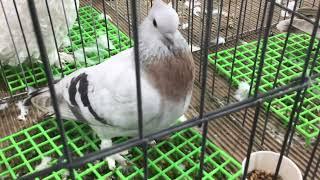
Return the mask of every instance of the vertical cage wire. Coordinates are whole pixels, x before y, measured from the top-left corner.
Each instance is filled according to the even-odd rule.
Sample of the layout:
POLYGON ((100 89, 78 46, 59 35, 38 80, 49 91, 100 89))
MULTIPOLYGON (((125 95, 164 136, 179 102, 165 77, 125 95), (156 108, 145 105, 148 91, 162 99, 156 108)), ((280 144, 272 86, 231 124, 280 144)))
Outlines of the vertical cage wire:
POLYGON ((320 156, 318 156, 316 166, 313 172, 312 179, 316 179, 316 175, 320 164, 320 156))
MULTIPOLYGON (((288 146, 284 154, 288 156, 293 139, 294 134, 295 132, 296 126, 299 122, 299 119, 303 104, 304 104, 307 91, 307 89, 305 89, 302 94, 302 97, 298 108, 297 113, 293 122, 293 128, 289 136, 288 146)), ((310 69, 310 72, 305 76, 309 77, 313 74, 314 70, 317 60, 320 48, 320 44, 319 41, 316 50, 315 55, 312 62, 310 69)), ((310 58, 311 60, 311 57, 310 58)))
MULTIPOLYGON (((317 151, 320 140, 320 134, 319 132, 314 146, 311 153, 308 163, 304 172, 304 179, 307 179, 308 175, 310 171, 310 169, 312 165, 315 155, 316 151, 317 151)), ((319 166, 319 158, 316 166, 316 167, 314 171, 314 173, 315 175, 318 169, 317 167, 319 166)))
MULTIPOLYGON (((119 27, 119 15, 118 11, 119 13, 118 6, 118 1, 114 1, 113 3, 115 7, 115 11, 117 12, 116 15, 116 26, 119 27)), ((120 33, 120 31, 118 27, 117 33, 118 37, 118 41, 121 42, 121 38, 120 33)), ((122 48, 121 44, 120 42, 120 46, 119 47, 121 52, 122 48)), ((138 1, 138 5, 139 3, 141 1, 138 1)))
POLYGON ((83 34, 81 26, 81 22, 79 14, 78 6, 76 1, 74 1, 75 6, 76 14, 78 20, 79 32, 80 36, 81 44, 82 51, 85 63, 85 67, 88 67, 88 65, 86 53, 85 49, 84 40, 83 34))
MULTIPOLYGON (((205 13, 203 10, 202 15, 200 23, 201 21, 201 28, 200 43, 200 57, 202 57, 203 51, 203 47, 204 35, 205 19, 205 13)), ((199 66, 198 81, 201 82, 202 63, 200 61, 199 66)), ((202 4, 202 9, 206 9, 206 2, 208 1, 204 0, 202 4)))
MULTIPOLYGON (((63 147, 64 151, 64 155, 67 160, 68 163, 72 162, 71 152, 68 146, 65 130, 61 116, 57 98, 56 93, 53 82, 53 77, 51 69, 48 60, 48 56, 46 52, 45 44, 43 40, 39 22, 35 6, 35 4, 34 0, 28 0, 28 5, 34 29, 36 35, 36 39, 38 44, 42 62, 43 62, 45 69, 46 75, 48 80, 48 84, 52 101, 53 106, 56 117, 56 119, 60 132, 62 139, 63 147)), ((70 173, 72 179, 75 179, 74 174, 73 168, 69 168, 69 175, 70 173)))
MULTIPOLYGON (((254 91, 254 97, 257 97, 259 90, 259 89, 262 73, 265 57, 270 29, 270 25, 271 26, 274 9, 275 0, 271 0, 271 4, 270 4, 268 16, 267 21, 267 28, 264 33, 263 42, 261 53, 260 62, 259 67, 257 72, 256 87, 254 91)), ((249 143, 246 155, 246 159, 243 176, 242 179, 245 180, 247 174, 251 155, 252 147, 253 145, 256 132, 259 114, 261 109, 261 105, 262 104, 258 103, 255 109, 254 119, 253 121, 252 130, 251 128, 249 143)), ((274 177, 277 177, 277 173, 276 176, 274 177)))
POLYGON ((71 48, 72 50, 73 62, 75 65, 75 69, 78 70, 77 62, 75 56, 74 52, 74 48, 73 43, 71 37, 70 26, 67 19, 67 16, 65 7, 64 0, 61 0, 61 1, 63 12, 64 17, 66 26, 67 28, 68 39, 70 43, 71 48))
MULTIPOLYGON (((131 39, 131 29, 130 14, 130 5, 128 1, 130 0, 126 0, 127 15, 128 25, 128 34, 130 39, 131 39)), ((130 41, 129 44, 130 42, 130 46, 132 46, 132 42, 130 41)), ((102 2, 105 4, 105 1, 102 2)), ((105 12, 105 8, 104 6, 104 10, 105 12)))
MULTIPOLYGON (((103 11, 104 17, 103 15, 104 19, 105 27, 105 31, 108 41, 109 39, 109 32, 108 34, 109 30, 106 16, 106 4, 104 0, 102 1, 103 3, 103 11)), ((107 44, 108 46, 108 57, 111 57, 111 54, 110 43, 109 40, 107 44)), ((129 26, 130 28, 130 23, 129 22, 129 26)), ((129 30, 129 35, 130 33, 130 29, 129 30)), ((128 19, 129 21, 129 18, 128 19)))
MULTIPOLYGON (((287 45, 291 32, 289 31, 288 33, 287 33, 283 49, 282 50, 280 60, 277 67, 277 71, 275 76, 275 80, 274 80, 272 89, 274 89, 277 85, 278 80, 280 72, 281 66, 282 68, 282 63, 284 59, 284 55, 288 44, 287 45)), ((271 99, 268 103, 268 104, 266 112, 264 126, 262 135, 261 144, 265 143, 264 142, 264 139, 268 122, 270 114, 270 110, 273 100, 271 99)), ((292 25, 294 17, 294 15, 293 14, 290 20, 289 29, 293 26, 292 25)), ((295 6, 293 8, 294 12, 295 11, 297 7, 297 3, 298 1, 296 0, 295 2, 295 6)))
MULTIPOLYGON (((262 17, 261 28, 259 29, 257 47, 255 52, 253 68, 251 76, 250 86, 248 94, 248 97, 250 97, 252 93, 254 83, 256 72, 257 65, 259 53, 260 53, 260 48, 262 36, 263 29, 263 25, 265 20, 266 15, 262 17)), ((246 121, 248 110, 249 109, 245 109, 245 112, 243 117, 242 126, 244 126, 246 121)), ((267 9, 267 5, 268 1, 265 1, 264 9, 263 10, 263 14, 266 14, 267 9)), ((260 9, 259 10, 260 12, 260 9)))
POLYGON ((240 11, 240 12, 237 29, 236 36, 234 51, 232 63, 231 68, 231 73, 230 71, 231 75, 229 81, 229 86, 227 96, 227 103, 229 103, 230 102, 231 90, 232 83, 233 79, 234 67, 238 45, 240 33, 240 27, 241 23, 242 11, 244 5, 244 1, 246 0, 241 0, 240 11))
MULTIPOLYGON (((208 13, 206 19, 206 31, 205 33, 203 49, 204 53, 202 57, 200 57, 202 60, 203 65, 202 66, 203 68, 201 86, 200 108, 199 115, 199 119, 203 119, 205 102, 205 98, 206 84, 207 78, 208 58, 209 44, 210 38, 210 34, 212 25, 212 18, 213 2, 210 0, 208 0, 207 5, 207 9, 206 9, 208 13)), ((204 162, 204 158, 206 150, 206 145, 208 129, 208 122, 205 122, 203 128, 202 136, 201 149, 199 166, 200 166, 199 172, 197 177, 200 179, 202 178, 203 174, 204 162)))
MULTIPOLYGON (((8 28, 12 41, 15 51, 19 65, 20 69, 21 70, 23 75, 23 79, 26 85, 27 85, 27 79, 26 81, 25 72, 23 66, 22 67, 21 63, 17 49, 13 38, 9 23, 7 19, 7 16, 5 12, 5 10, 2 6, 4 14, 8 28)), ((19 25, 19 27, 21 31, 24 43, 28 56, 28 57, 31 63, 31 58, 29 48, 26 39, 24 31, 22 25, 20 17, 16 3, 16 1, 14 0, 13 3, 16 14, 18 19, 19 25)), ((29 90, 29 87, 27 86, 26 89, 29 90)), ((2 5, 3 7, 3 4, 2 5)))
MULTIPOLYGON (((15 54, 17 58, 19 65, 19 67, 23 74, 23 79, 25 83, 27 83, 25 75, 24 70, 20 62, 21 62, 19 56, 16 45, 13 38, 12 33, 8 20, 6 12, 2 1, 0 1, 2 10, 5 18, 6 24, 7 25, 10 36, 10 38, 12 42, 12 44, 14 48, 15 54)), ((3 69, 4 69, 2 63, 1 64, 1 68, 0 66, 1 74, 3 74, 3 78, 5 79, 5 77, 3 69)), ((25 44, 28 54, 29 58, 30 57, 29 52, 27 45, 28 44, 25 44)), ((16 9, 16 13, 19 19, 19 17, 18 12, 16 9)), ((22 27, 20 22, 20 27, 22 31, 22 27)), ((10 95, 12 98, 12 94, 10 91, 10 95)), ((23 30, 22 32, 23 36, 24 36, 23 30)), ((6 84, 8 84, 8 83, 6 80, 6 84)), ((8 86, 10 85, 6 85, 8 86)), ((24 41, 25 43, 25 40, 24 41)))
MULTIPOLYGON (((142 103, 141 84, 140 71, 139 50, 139 37, 138 28, 137 21, 138 23, 137 10, 137 5, 135 1, 131 1, 132 21, 133 36, 135 44, 134 45, 134 50, 135 70, 136 79, 137 97, 137 105, 138 117, 139 137, 140 141, 144 136, 143 129, 143 116, 142 103)), ((147 142, 144 142, 142 148, 143 146, 144 163, 143 161, 144 171, 144 179, 148 179, 148 159, 147 146, 148 148, 147 142)))
POLYGON ((49 20, 51 27, 52 34, 54 39, 54 41, 56 52, 58 56, 58 60, 61 71, 61 77, 64 77, 65 75, 63 71, 63 67, 60 56, 58 48, 56 34, 54 28, 54 27, 51 16, 50 9, 48 3, 48 2, 49 1, 45 0, 46 7, 48 15, 49 20))
MULTIPOLYGON (((93 0, 90 1, 91 11, 91 17, 93 24, 94 34, 96 47, 98 58, 98 63, 101 63, 101 58, 100 51, 99 47, 97 34, 96 29, 96 24, 93 12, 93 0)), ((109 45, 109 41, 108 40, 108 45, 109 45)), ((109 50, 109 46, 108 47, 109 50)))
MULTIPOLYGON (((215 50, 214 50, 215 52, 214 63, 212 79, 211 92, 212 96, 214 96, 215 85, 216 80, 217 66, 217 62, 219 47, 219 41, 220 33, 221 23, 222 15, 223 5, 223 1, 222 1, 217 4, 219 4, 218 6, 218 10, 219 14, 217 18, 218 23, 216 35, 217 39, 216 37, 215 50)), ((200 71, 201 73, 201 70, 200 71)))
MULTIPOLYGON (((303 95, 306 92, 307 88, 303 88, 305 89, 298 90, 296 94, 295 101, 292 109, 292 113, 290 115, 290 119, 285 136, 281 150, 280 155, 276 169, 275 176, 277 176, 279 172, 281 165, 282 159, 286 149, 288 139, 290 134, 292 130, 292 126, 296 123, 297 119, 298 118, 295 118, 296 113, 298 116, 301 109, 301 105, 303 101, 303 95)), ((319 22, 320 16, 320 6, 319 6, 316 17, 314 26, 313 28, 309 46, 307 51, 306 56, 304 67, 301 77, 301 83, 303 83, 307 77, 307 72, 311 55, 311 52, 313 48, 313 44, 315 43, 315 40, 319 22)))

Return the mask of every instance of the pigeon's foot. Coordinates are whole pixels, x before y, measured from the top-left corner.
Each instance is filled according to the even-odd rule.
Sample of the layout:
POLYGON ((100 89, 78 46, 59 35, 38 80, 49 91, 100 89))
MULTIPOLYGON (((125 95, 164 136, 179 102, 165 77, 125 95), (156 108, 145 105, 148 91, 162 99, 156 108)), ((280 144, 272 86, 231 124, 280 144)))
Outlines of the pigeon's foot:
POLYGON ((109 169, 112 170, 114 170, 116 167, 116 163, 117 161, 120 165, 125 166, 127 166, 127 161, 121 154, 123 153, 118 153, 120 154, 115 154, 105 158, 106 162, 107 161, 109 169))
MULTIPOLYGON (((117 161, 120 165, 125 166, 127 165, 127 160, 122 156, 129 154, 128 150, 125 150, 125 151, 115 154, 112 155, 105 158, 106 162, 107 160, 108 167, 110 170, 114 170, 116 167, 116 163, 117 161)), ((101 149, 105 149, 111 147, 112 145, 112 140, 110 139, 105 139, 101 141, 101 145, 100 147, 101 149)))

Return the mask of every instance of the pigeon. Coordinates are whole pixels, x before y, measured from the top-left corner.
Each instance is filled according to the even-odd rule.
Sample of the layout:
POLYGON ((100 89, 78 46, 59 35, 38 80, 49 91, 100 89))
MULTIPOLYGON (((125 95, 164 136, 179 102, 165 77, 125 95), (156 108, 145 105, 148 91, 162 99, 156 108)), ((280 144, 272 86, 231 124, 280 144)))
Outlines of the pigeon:
MULTIPOLYGON (((190 103, 192 94, 194 77, 195 76, 193 56, 187 43, 182 35, 178 30, 179 19, 177 13, 172 7, 160 0, 155 1, 147 16, 140 25, 138 29, 139 37, 139 59, 141 75, 141 85, 143 117, 143 124, 144 134, 150 134, 166 128, 176 123, 178 118, 182 116, 186 111, 190 103)), ((136 87, 134 48, 130 48, 121 52, 100 64, 78 70, 64 77, 54 84, 61 115, 63 119, 80 121, 89 125, 96 133, 101 140, 100 149, 108 148, 112 146, 112 142, 111 138, 118 137, 136 137, 138 133, 137 94, 136 87)), ((31 105, 47 114, 54 114, 48 87, 33 91, 25 101, 25 105, 31 105)), ((125 158, 119 153, 105 158, 111 171, 116 167, 115 163, 126 164, 125 158)))
MULTIPOLYGON (((32 62, 41 62, 37 43, 32 23, 32 19, 29 10, 27 0, 1 0, 0 5, 0 61, 2 65, 18 66, 20 63, 29 62, 29 53, 32 62), (19 19, 23 30, 23 34, 20 26, 19 19), (16 3, 17 10, 16 12, 14 2, 16 3), (15 47, 16 49, 18 54, 16 54, 15 47)), ((66 20, 70 29, 76 20, 76 9, 75 2, 79 8, 79 0, 73 1, 75 0, 35 0, 35 3, 40 24, 49 59, 50 65, 59 65, 58 53, 55 45, 53 33, 49 17, 48 8, 49 10, 54 30, 58 48, 60 48, 63 43, 64 38, 68 35, 68 32, 66 20), (62 1, 64 3, 66 18, 65 17, 62 1), (46 1, 49 5, 47 10, 46 1)), ((62 63, 73 61, 72 55, 62 52, 58 52, 62 55, 61 59, 62 63)))
MULTIPOLYGON (((291 31, 295 33, 299 33, 303 32, 308 34, 311 35, 313 30, 314 25, 307 21, 306 20, 295 17, 292 24, 291 31)), ((318 8, 314 8, 305 7, 297 9, 297 12, 302 14, 314 21, 317 13, 318 8)), ((279 22, 276 27, 280 32, 288 32, 290 23, 290 19, 286 19, 279 22)), ((318 26, 318 29, 316 33, 316 36, 319 40, 320 38, 320 30, 318 26)))

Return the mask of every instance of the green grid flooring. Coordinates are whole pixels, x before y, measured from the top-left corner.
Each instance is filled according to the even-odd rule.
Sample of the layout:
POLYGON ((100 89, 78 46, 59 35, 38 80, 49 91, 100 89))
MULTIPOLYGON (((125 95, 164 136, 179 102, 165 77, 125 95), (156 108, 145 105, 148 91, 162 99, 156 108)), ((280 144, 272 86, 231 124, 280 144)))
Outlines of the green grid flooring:
MULTIPOLYGON (((300 76, 303 69, 304 61, 310 40, 310 36, 305 34, 292 34, 289 40, 287 48, 285 53, 278 80, 278 86, 284 85, 291 81, 294 78, 300 76)), ((320 114, 320 85, 313 85, 308 89, 301 113, 299 118, 300 122, 297 127, 298 133, 306 139, 307 144, 310 144, 312 139, 316 137, 319 132, 320 114)), ((261 92, 265 92, 272 89, 278 65, 284 45, 286 34, 280 34, 269 38, 268 45, 268 49, 266 53, 260 88, 261 92)), ((257 46, 257 41, 239 46, 237 50, 234 67, 233 84, 236 88, 241 81, 243 81, 250 83, 253 69, 255 53, 257 46)), ((274 100, 271 107, 271 111, 277 114, 286 125, 289 121, 289 118, 294 101, 295 93, 291 93, 274 100)), ((209 55, 209 61, 213 64, 217 64, 218 73, 229 78, 231 75, 231 70, 232 60, 234 52, 234 48, 229 49, 218 52, 217 59, 215 63, 215 53, 209 55)), ((320 72, 319 58, 315 70, 318 74, 320 72)), ((269 103, 265 103, 266 108, 269 103)), ((314 50, 312 56, 314 58, 314 50)))
MULTIPOLYGON (((97 10, 89 6, 79 8, 80 24, 80 28, 78 25, 78 21, 75 22, 72 29, 70 31, 70 37, 72 41, 72 47, 67 47, 63 50, 68 53, 72 53, 72 51, 75 51, 80 48, 82 49, 80 34, 80 29, 81 28, 83 37, 84 47, 89 46, 96 43, 96 36, 105 35, 106 33, 106 28, 104 19, 99 18, 100 14, 97 10), (92 19, 93 16, 94 22, 92 19), (93 30, 96 29, 96 32, 93 30)), ((20 67, 15 67, 7 66, 3 67, 4 78, 8 85, 9 92, 13 94, 19 91, 24 91, 27 86, 32 86, 45 84, 47 81, 43 65, 40 63, 36 63, 31 65, 23 64, 22 66, 25 73, 26 83, 23 76, 23 72, 20 67)), ((127 35, 122 32, 114 25, 111 22, 107 21, 109 39, 113 44, 116 47, 110 51, 110 55, 112 56, 118 53, 123 50, 130 48, 130 39, 127 35)), ((62 68, 53 66, 52 69, 54 75, 60 75, 62 71, 67 75, 75 71, 77 66, 78 70, 80 68, 85 67, 85 63, 67 64, 62 68)), ((109 57, 108 49, 104 49, 101 47, 99 47, 99 54, 100 58, 98 57, 98 53, 85 53, 88 61, 94 62, 91 65, 101 62, 109 57)))
MULTIPOLYGON (((19 176, 35 172, 35 168, 41 161, 42 157, 52 157, 51 164, 55 164, 63 154, 62 144, 56 122, 53 118, 49 118, 31 127, 14 134, 0 139, 1 150, 0 148, 0 178, 9 179, 15 179, 19 176)), ((174 134, 167 140, 160 141, 153 147, 148 148, 149 179, 193 179, 197 174, 199 159, 201 148, 201 134, 193 129, 187 129, 174 134)), ((93 163, 89 163, 80 168, 76 169, 76 179, 108 179, 112 178, 123 179, 141 179, 143 176, 143 157, 142 148, 134 147, 128 151, 131 152, 125 157, 133 166, 125 168, 119 166, 113 171, 108 171, 106 161, 100 161, 93 163)), ((239 179, 241 175, 241 164, 211 142, 208 142, 207 154, 205 158, 204 179, 239 179)), ((72 121, 65 121, 66 135, 74 157, 80 157, 87 153, 99 150, 100 140, 95 135, 91 128, 86 125, 72 121)), ((67 171, 63 169, 53 173, 42 179, 61 179, 67 171)), ((117 138, 115 144, 126 140, 123 138, 117 138)))

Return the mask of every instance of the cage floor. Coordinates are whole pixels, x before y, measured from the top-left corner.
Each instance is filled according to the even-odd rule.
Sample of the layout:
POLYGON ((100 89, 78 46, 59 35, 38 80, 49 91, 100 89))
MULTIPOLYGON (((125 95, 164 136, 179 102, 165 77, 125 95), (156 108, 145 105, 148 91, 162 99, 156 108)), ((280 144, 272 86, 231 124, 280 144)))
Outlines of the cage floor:
MULTIPOLYGON (((64 52, 71 54, 79 49, 81 50, 82 46, 82 42, 85 49, 85 56, 81 62, 78 58, 74 63, 67 63, 62 68, 60 67, 52 66, 52 71, 54 76, 61 76, 62 71, 65 75, 69 74, 82 67, 94 65, 107 59, 123 50, 128 49, 131 45, 131 40, 111 22, 109 21, 105 24, 104 16, 92 7, 90 6, 86 6, 79 8, 79 14, 80 20, 78 20, 74 23, 69 36, 72 42, 70 46, 64 48, 64 52), (98 45, 93 47, 93 51, 85 48, 96 44, 96 39, 101 36, 106 36, 113 45, 115 47, 110 46, 110 52, 107 46, 98 45), (81 24, 79 28, 78 22, 81 24), (108 32, 108 35, 105 33, 108 32)), ((47 81, 45 74, 43 63, 34 63, 30 65, 23 63, 22 68, 7 66, 3 67, 4 79, 7 83, 9 92, 13 95, 17 92, 25 91, 26 86, 36 86, 45 84, 47 81)), ((83 52, 81 54, 75 57, 83 56, 83 52)))
MULTIPOLYGON (((221 51, 217 53, 217 58, 215 61, 216 54, 214 53, 209 55, 209 60, 212 64, 216 64, 219 73, 230 78, 233 70, 232 83, 237 86, 242 82, 246 82, 250 84, 254 64, 257 41, 252 42, 239 46, 235 54, 234 66, 232 70, 232 63, 235 49, 233 48, 221 51)), ((288 41, 288 45, 284 54, 284 59, 281 65, 277 82, 277 86, 281 86, 290 82, 291 80, 300 76, 302 72, 309 42, 310 42, 310 36, 305 34, 292 34, 288 41)), ((312 139, 318 136, 320 119, 320 85, 312 85, 307 91, 306 97, 303 104, 299 119, 299 123, 297 127, 298 132, 306 138, 306 142, 310 144, 312 139)), ((268 45, 268 49, 265 56, 265 62, 264 66, 260 89, 262 93, 272 89, 276 78, 277 67, 281 58, 281 54, 284 46, 284 42, 286 38, 286 34, 279 34, 269 38, 268 45)), ((278 115, 283 122, 287 124, 289 121, 291 110, 294 102, 295 92, 276 99, 272 101, 271 107, 271 111, 278 115)), ((314 71, 318 73, 320 72, 320 65, 316 64, 314 71)), ((269 102, 266 102, 264 107, 268 107, 269 102)), ((313 57, 315 52, 313 52, 311 57, 313 57)))
MULTIPOLYGON (((245 109, 214 120, 209 123, 208 130, 208 138, 231 155, 240 162, 245 158, 248 146, 252 128, 255 112, 255 107, 247 108, 247 113, 245 109), (246 113, 246 117, 244 125, 242 124, 245 116, 246 113)), ((259 151, 269 151, 280 152, 286 130, 286 128, 275 113, 270 113, 268 118, 269 122, 267 128, 265 136, 265 141, 261 145, 262 133, 266 116, 266 111, 262 109, 258 118, 257 130, 253 146, 252 152, 259 151)), ((210 112, 222 108, 228 104, 226 100, 228 95, 227 90, 229 85, 225 78, 215 74, 214 68, 213 64, 209 64, 206 96, 205 101, 205 112, 210 112), (212 93, 212 82, 214 82, 214 93, 212 93)), ((295 162, 303 174, 305 170, 310 157, 313 146, 313 142, 309 145, 305 143, 305 139, 297 133, 293 137, 293 139, 290 150, 287 156, 294 162, 295 162)), ((189 109, 186 115, 189 118, 195 117, 199 115, 201 91, 201 86, 198 80, 195 83, 193 95, 189 109)), ((311 166, 311 173, 309 173, 308 179, 312 177, 312 173, 315 172, 315 178, 320 180, 320 174, 317 168, 315 169, 317 159, 315 158, 313 163, 311 166)), ((200 63, 200 52, 194 54, 196 66, 199 67, 200 63)), ((316 150, 316 157, 320 156, 320 151, 316 150)), ((231 88, 232 96, 235 92, 235 88, 231 88)), ((230 101, 232 102, 237 101, 231 97, 230 101)), ((199 68, 197 68, 196 73, 199 73, 199 68)))
MULTIPOLYGON (((4 138, 0 139, 0 144, 7 144, 0 151, 0 177, 11 179, 15 179, 20 176, 37 171, 36 166, 40 164, 42 158, 47 157, 51 158, 50 164, 55 164, 63 154, 61 139, 55 119, 46 119, 40 123, 4 138)), ((158 142, 155 146, 148 149, 149 159, 149 174, 150 179, 192 179, 197 175, 198 165, 198 161, 201 149, 201 135, 193 129, 187 129, 174 134, 169 139, 158 142)), ((85 179, 100 179, 113 178, 138 179, 143 177, 143 157, 142 148, 134 147, 126 157, 131 165, 130 167, 119 167, 113 171, 108 171, 106 161, 98 161, 94 163, 90 163, 76 170, 76 178, 85 179)), ((237 179, 241 174, 241 164, 210 141, 207 150, 208 154, 205 158, 205 164, 204 179, 237 179)), ((95 135, 91 128, 86 125, 66 120, 65 125, 67 138, 74 157, 79 157, 91 152, 99 150, 100 141, 95 135)), ((66 170, 59 170, 42 179, 62 179, 66 174, 66 170)), ((115 139, 115 143, 124 142, 125 138, 115 139)))

